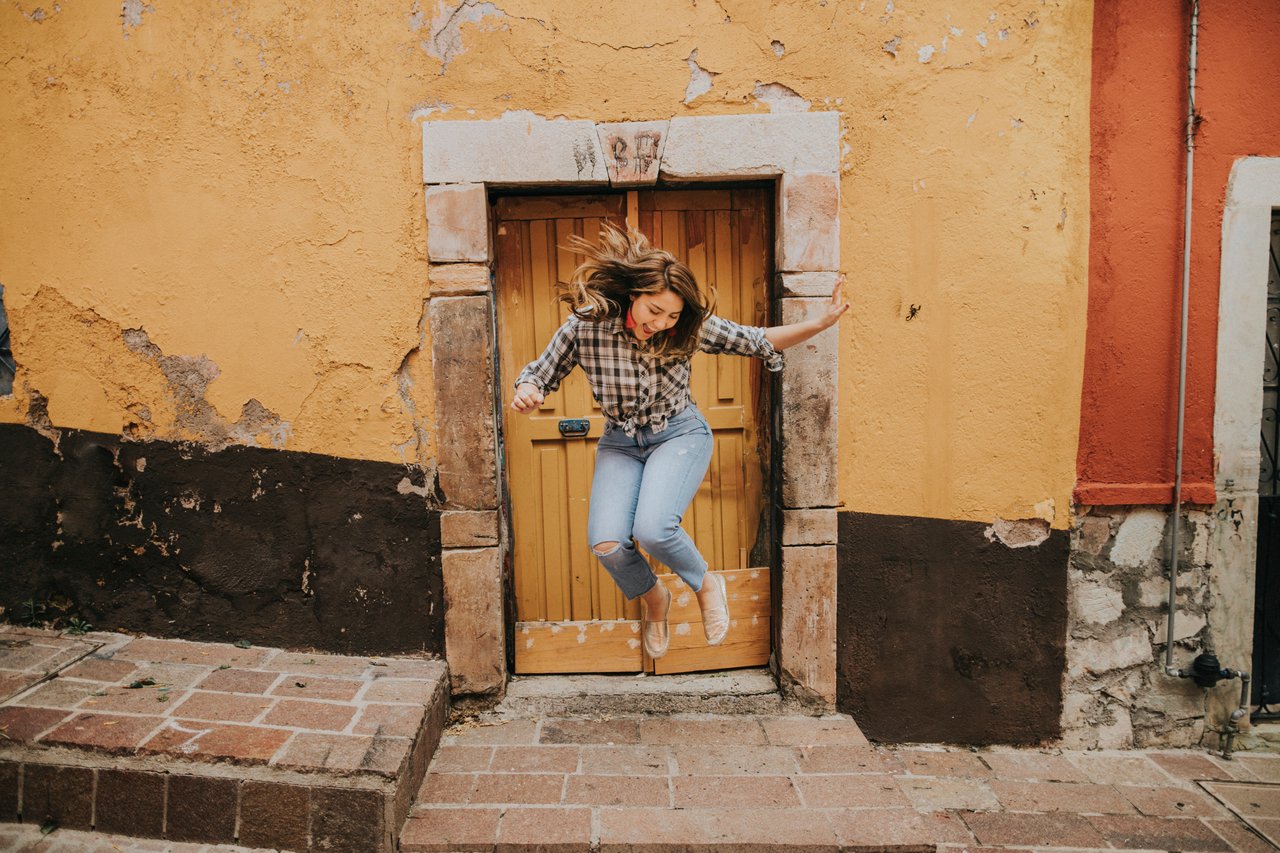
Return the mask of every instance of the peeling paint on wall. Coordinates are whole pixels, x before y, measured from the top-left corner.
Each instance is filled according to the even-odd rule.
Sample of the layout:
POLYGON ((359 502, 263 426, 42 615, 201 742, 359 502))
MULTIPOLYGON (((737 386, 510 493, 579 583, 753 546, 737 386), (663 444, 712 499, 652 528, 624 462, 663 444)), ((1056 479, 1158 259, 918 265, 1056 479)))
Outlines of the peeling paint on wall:
POLYGON ((124 38, 128 38, 131 30, 141 25, 143 13, 154 13, 155 9, 151 4, 144 3, 140 0, 123 0, 122 5, 121 17, 123 22, 123 32, 124 38))
MULTIPOLYGON (((423 50, 429 55, 441 60, 440 75, 445 74, 452 60, 463 51, 462 26, 467 23, 482 24, 489 29, 506 28, 506 13, 492 2, 463 2, 451 7, 441 0, 437 13, 430 26, 430 37, 420 43, 423 50)), ((421 27, 421 14, 415 3, 415 12, 410 19, 410 29, 415 30, 421 27)))
POLYGON ((690 70, 690 78, 684 94, 684 103, 688 104, 712 88, 715 73, 701 67, 698 63, 698 51, 695 47, 686 60, 690 70))
POLYGON ((776 113, 795 112, 804 112, 810 110, 811 102, 789 87, 775 82, 764 84, 757 82, 752 94, 753 97, 769 106, 770 112, 776 113))

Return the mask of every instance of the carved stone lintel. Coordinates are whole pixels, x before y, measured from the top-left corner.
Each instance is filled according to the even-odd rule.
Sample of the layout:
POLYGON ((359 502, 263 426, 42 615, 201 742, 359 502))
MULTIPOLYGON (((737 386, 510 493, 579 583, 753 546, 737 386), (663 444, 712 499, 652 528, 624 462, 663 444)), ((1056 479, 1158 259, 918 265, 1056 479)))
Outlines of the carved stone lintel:
POLYGON ((656 185, 663 151, 666 141, 669 122, 664 121, 598 124, 597 129, 611 184, 616 186, 656 185))

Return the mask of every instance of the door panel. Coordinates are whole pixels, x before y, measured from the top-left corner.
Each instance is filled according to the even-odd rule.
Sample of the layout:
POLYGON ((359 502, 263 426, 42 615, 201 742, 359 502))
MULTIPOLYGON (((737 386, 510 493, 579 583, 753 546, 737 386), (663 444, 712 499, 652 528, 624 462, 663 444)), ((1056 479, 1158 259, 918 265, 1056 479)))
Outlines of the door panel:
POLYGON ((762 665, 769 655, 769 567, 748 565, 762 507, 763 480, 757 430, 761 365, 757 359, 699 354, 692 359, 692 395, 713 428, 714 446, 711 466, 683 522, 711 567, 727 577, 733 623, 728 641, 720 647, 707 648, 695 596, 665 565, 652 564, 673 594, 671 651, 658 662, 647 659, 639 641, 640 602, 627 602, 591 550, 585 534, 595 449, 604 420, 584 374, 576 368, 533 416, 522 416, 509 409, 515 375, 541 351, 568 313, 556 299, 555 281, 569 279, 579 257, 563 249, 571 233, 594 239, 606 218, 620 225, 627 209, 651 240, 688 264, 700 283, 716 292, 718 314, 743 323, 763 325, 766 318, 766 276, 768 269, 768 190, 635 191, 626 195, 504 198, 497 203, 497 273, 507 468, 510 493, 516 597, 516 672, 672 672, 762 665), (562 438, 558 423, 565 418, 586 418, 592 427, 586 438, 562 438))

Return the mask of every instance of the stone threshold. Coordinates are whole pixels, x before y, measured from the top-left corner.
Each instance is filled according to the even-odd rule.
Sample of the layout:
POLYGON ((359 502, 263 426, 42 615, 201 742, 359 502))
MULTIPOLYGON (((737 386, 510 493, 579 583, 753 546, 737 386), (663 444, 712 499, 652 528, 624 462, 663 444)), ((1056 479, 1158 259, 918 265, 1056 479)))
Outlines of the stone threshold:
POLYGON ((709 673, 592 675, 540 675, 514 676, 509 680, 504 698, 492 711, 497 717, 522 717, 532 715, 590 716, 600 714, 641 714, 664 715, 695 713, 747 714, 774 714, 796 712, 780 692, 775 676, 766 668, 750 668, 709 673))
POLYGON ((0 626, 0 681, 12 686, 0 707, 0 822, 54 826, 181 842, 215 843, 298 851, 326 849, 394 852, 402 825, 440 739, 449 711, 448 671, 442 660, 331 655, 248 646, 97 634, 79 638, 0 626))

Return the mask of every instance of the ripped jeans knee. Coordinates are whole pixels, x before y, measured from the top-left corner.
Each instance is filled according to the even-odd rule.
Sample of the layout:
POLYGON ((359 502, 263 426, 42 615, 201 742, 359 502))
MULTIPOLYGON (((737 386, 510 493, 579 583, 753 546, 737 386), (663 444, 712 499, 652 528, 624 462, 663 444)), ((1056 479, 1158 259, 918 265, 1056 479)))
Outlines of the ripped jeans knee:
POLYGON ((617 584, 629 601, 645 593, 658 581, 644 557, 637 551, 634 539, 624 541, 604 540, 592 546, 593 553, 617 584))
POLYGON ((621 547, 621 543, 617 541, 603 541, 592 546, 593 553, 598 557, 603 557, 611 555, 621 547))

